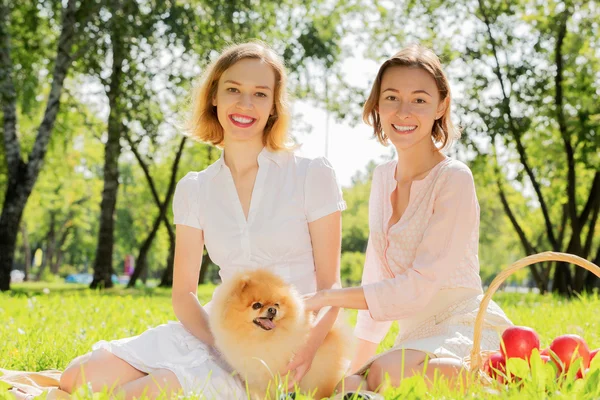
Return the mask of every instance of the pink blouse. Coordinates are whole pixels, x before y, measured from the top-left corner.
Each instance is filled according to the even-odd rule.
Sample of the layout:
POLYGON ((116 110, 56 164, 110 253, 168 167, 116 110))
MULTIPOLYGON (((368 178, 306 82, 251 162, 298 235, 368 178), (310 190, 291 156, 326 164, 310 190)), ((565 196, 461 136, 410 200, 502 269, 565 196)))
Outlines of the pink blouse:
POLYGON ((479 273, 478 247, 479 233, 479 209, 472 174, 468 167, 461 162, 448 158, 435 166, 425 178, 412 183, 408 205, 400 220, 387 231, 387 225, 393 211, 390 196, 396 187, 395 172, 397 161, 392 161, 377 167, 374 172, 369 204, 369 221, 370 233, 362 282, 368 309, 359 311, 355 334, 359 338, 378 343, 384 338, 394 320, 411 319, 426 313, 428 304, 441 289, 470 288, 482 291, 479 273))

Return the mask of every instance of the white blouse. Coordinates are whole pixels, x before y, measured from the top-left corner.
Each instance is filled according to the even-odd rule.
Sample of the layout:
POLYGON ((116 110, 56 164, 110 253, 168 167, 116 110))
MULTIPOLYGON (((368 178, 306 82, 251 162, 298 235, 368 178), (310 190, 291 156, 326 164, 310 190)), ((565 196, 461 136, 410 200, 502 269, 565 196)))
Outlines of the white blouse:
POLYGON ((268 268, 294 286, 301 294, 316 291, 316 275, 308 224, 334 212, 344 210, 346 206, 333 168, 326 158, 307 159, 286 151, 273 152, 263 148, 258 157, 259 168, 253 190, 247 221, 244 215, 230 170, 224 162, 223 153, 217 161, 202 171, 188 173, 178 182, 173 201, 174 223, 185 225, 204 231, 205 244, 212 261, 220 267, 219 273, 223 282, 240 270, 258 268, 268 268))

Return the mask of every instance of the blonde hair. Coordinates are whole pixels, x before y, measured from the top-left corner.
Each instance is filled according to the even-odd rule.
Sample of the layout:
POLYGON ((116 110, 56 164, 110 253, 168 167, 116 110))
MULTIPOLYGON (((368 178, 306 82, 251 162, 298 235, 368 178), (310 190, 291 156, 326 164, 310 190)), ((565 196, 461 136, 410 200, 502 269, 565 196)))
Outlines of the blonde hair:
POLYGON ((434 52, 420 45, 414 44, 403 49, 384 62, 381 66, 374 82, 369 96, 363 107, 363 121, 374 128, 374 135, 380 143, 387 146, 388 138, 383 131, 378 110, 382 79, 385 72, 389 67, 402 66, 422 69, 430 74, 435 81, 440 97, 440 102, 448 99, 446 110, 442 117, 435 120, 432 129, 432 138, 440 150, 449 147, 453 141, 459 138, 461 134, 459 129, 451 122, 451 96, 449 82, 442 68, 440 60, 434 52))
POLYGON ((226 70, 239 61, 245 59, 258 59, 271 67, 275 74, 274 103, 274 114, 270 115, 264 129, 263 138, 263 144, 272 151, 288 149, 288 139, 287 132, 290 118, 286 87, 286 74, 284 62, 269 46, 262 42, 254 41, 230 46, 222 51, 219 57, 210 64, 202 76, 198 85, 193 92, 191 115, 185 126, 185 130, 193 137, 221 148, 224 140, 224 131, 218 119, 216 108, 212 103, 217 91, 219 79, 226 70))

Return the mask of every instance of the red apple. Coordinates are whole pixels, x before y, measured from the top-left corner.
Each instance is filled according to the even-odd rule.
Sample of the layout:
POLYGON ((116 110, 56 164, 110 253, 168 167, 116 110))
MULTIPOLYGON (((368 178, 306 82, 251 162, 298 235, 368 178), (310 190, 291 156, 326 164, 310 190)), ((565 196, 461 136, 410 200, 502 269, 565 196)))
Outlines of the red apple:
POLYGON ((544 364, 550 361, 551 361, 551 359, 549 355, 540 355, 540 357, 542 361, 544 364))
POLYGON ((528 327, 519 326, 515 326, 506 329, 502 336, 502 340, 503 346, 500 347, 505 359, 518 358, 528 360, 533 349, 536 348, 539 350, 540 346, 539 336, 534 330, 528 327))
POLYGON ((555 353, 559 360, 556 360, 553 355, 554 361, 557 361, 557 365, 560 373, 568 370, 572 363, 578 358, 582 358, 582 369, 589 367, 590 357, 590 352, 588 347, 584 340, 580 336, 572 334, 565 335, 562 335, 554 339, 549 348, 555 353))
POLYGON ((504 357, 501 352, 496 352, 491 354, 484 364, 484 371, 487 375, 501 383, 504 383, 504 377, 499 373, 506 374, 506 362, 504 357))

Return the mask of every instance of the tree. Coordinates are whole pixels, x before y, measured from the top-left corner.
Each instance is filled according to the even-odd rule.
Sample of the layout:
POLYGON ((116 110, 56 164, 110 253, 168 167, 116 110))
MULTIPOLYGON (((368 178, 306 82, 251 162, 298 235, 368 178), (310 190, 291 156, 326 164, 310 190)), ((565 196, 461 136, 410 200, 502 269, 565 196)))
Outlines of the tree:
MULTIPOLYGON (((500 91, 482 106, 470 108, 492 139, 492 155, 512 158, 518 166, 517 179, 529 201, 534 203, 542 218, 540 227, 529 236, 523 226, 532 217, 516 215, 507 199, 507 179, 511 171, 493 160, 496 173, 496 184, 503 207, 520 240, 526 254, 533 254, 545 248, 574 254, 586 258, 594 258, 592 251, 600 201, 600 160, 598 153, 600 122, 594 116, 600 113, 594 100, 598 85, 594 78, 600 70, 600 46, 591 39, 598 36, 598 27, 593 23, 600 15, 590 1, 576 5, 569 2, 549 2, 541 12, 532 13, 529 2, 513 2, 497 6, 479 0, 475 14, 480 19, 481 35, 486 41, 469 44, 464 60, 476 68, 479 60, 485 60, 488 71, 474 72, 467 81, 477 82, 470 93, 473 98, 486 92, 482 85, 498 84, 500 91), (587 61, 583 66, 579 61, 583 55, 587 61), (526 33, 520 34, 515 26, 521 27, 526 33), (521 57, 507 57, 512 53, 521 57)), ((571 270, 568 266, 559 263, 554 268, 552 290, 568 295, 598 286, 598 278, 583 269, 571 270)), ((532 266, 532 274, 540 290, 545 291, 550 283, 552 263, 540 267, 532 266)))
POLYGON ((109 108, 107 127, 107 139, 105 144, 104 185, 100 207, 100 224, 94 264, 94 278, 90 287, 112 287, 114 232, 114 215, 116 207, 119 182, 119 158, 121 154, 121 139, 128 126, 125 121, 127 112, 142 102, 147 96, 142 94, 142 100, 138 100, 139 94, 149 90, 145 84, 151 83, 156 71, 150 65, 155 58, 165 54, 171 46, 176 48, 189 41, 187 37, 183 36, 182 21, 189 21, 190 13, 186 11, 188 5, 181 5, 169 2, 152 2, 148 7, 133 0, 120 1, 114 0, 104 5, 105 15, 110 16, 102 28, 102 34, 98 35, 94 44, 100 55, 100 59, 95 52, 85 59, 83 70, 98 79, 106 90, 109 108), (109 79, 102 78, 109 71, 109 79))
POLYGON ((78 41, 94 15, 94 2, 69 0, 64 7, 57 10, 46 10, 48 15, 61 15, 60 22, 45 19, 37 8, 38 2, 29 2, 15 3, 5 0, 0 2, 0 99, 2 104, 4 157, 7 168, 8 176, 0 222, 0 291, 10 290, 10 273, 13 263, 16 242, 23 211, 42 167, 49 141, 59 109, 64 83, 73 60, 77 59, 85 49, 78 41), (35 92, 40 84, 31 78, 31 67, 47 61, 53 67, 52 80, 41 122, 37 128, 37 135, 30 151, 23 158, 20 138, 25 137, 18 132, 19 110, 27 112, 35 92), (27 48, 43 35, 49 35, 53 23, 57 23, 60 34, 54 43, 55 54, 51 55, 43 49, 38 53, 27 48), (76 44, 80 45, 78 49, 73 49, 76 44), (20 72, 23 68, 25 73, 20 72))
POLYGON ((131 148, 135 155, 144 173, 152 192, 152 196, 158 208, 158 214, 155 218, 151 230, 141 246, 134 271, 127 286, 134 288, 136 281, 147 267, 146 260, 146 256, 158 229, 163 221, 166 221, 166 211, 171 202, 171 198, 175 189, 176 181, 180 159, 186 143, 187 137, 183 136, 180 141, 170 172, 170 178, 168 187, 163 201, 160 200, 154 181, 149 171, 147 164, 137 150, 137 145, 128 137, 131 148))
MULTIPOLYGON (((542 3, 524 0, 497 2, 482 0, 408 1, 403 4, 381 9, 382 28, 373 36, 386 44, 372 46, 372 55, 382 57, 382 50, 391 54, 390 48, 401 49, 399 35, 403 42, 418 41, 433 48, 441 58, 455 87, 455 100, 465 133, 460 148, 467 159, 482 158, 480 164, 493 173, 493 182, 499 202, 525 255, 547 250, 568 252, 599 262, 600 243, 595 236, 600 205, 599 109, 596 101, 600 66, 600 45, 597 41, 599 11, 594 2, 551 1, 542 3), (396 20, 401 15, 417 28, 394 35, 385 29, 386 21, 396 20)), ((536 286, 543 292, 550 289, 568 295, 598 286, 600 282, 594 275, 582 269, 547 263, 529 267, 536 286)))
MULTIPOLYGON (((72 94, 66 88, 62 102, 61 111, 57 117, 53 135, 50 139, 44 164, 23 214, 22 228, 26 229, 28 240, 31 244, 31 253, 41 248, 44 253, 42 268, 50 267, 47 272, 54 274, 66 272, 68 268, 63 270, 63 264, 78 265, 85 265, 91 248, 90 241, 97 229, 97 215, 89 211, 93 199, 98 197, 101 191, 101 175, 98 170, 102 156, 101 149, 95 143, 100 134, 101 124, 94 120, 90 111, 76 103, 72 94)), ((28 252, 17 248, 14 260, 25 260, 28 252)), ((21 129, 27 131, 34 122, 24 118, 20 122, 21 129)), ((44 271, 32 271, 39 279, 44 271)), ((19 239, 24 246, 25 237, 22 232, 19 239)))
POLYGON ((358 171, 352 178, 352 185, 348 188, 344 188, 343 195, 347 205, 347 209, 343 212, 342 239, 342 252, 366 252, 369 230, 368 209, 371 183, 373 172, 376 166, 375 162, 372 161, 367 165, 365 173, 358 171))

